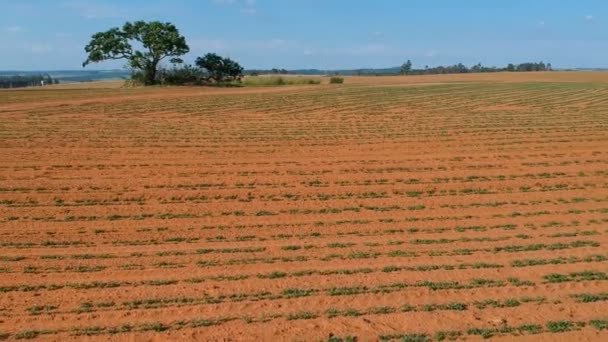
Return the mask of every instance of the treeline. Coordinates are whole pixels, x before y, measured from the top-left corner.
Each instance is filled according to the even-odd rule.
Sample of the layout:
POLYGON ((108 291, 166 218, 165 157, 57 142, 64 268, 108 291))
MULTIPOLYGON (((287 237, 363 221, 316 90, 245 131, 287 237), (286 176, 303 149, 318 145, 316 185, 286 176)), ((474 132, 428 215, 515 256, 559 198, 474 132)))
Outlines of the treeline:
POLYGON ((41 74, 37 75, 20 76, 18 75, 12 76, 0 76, 0 88, 16 88, 36 86, 41 86, 55 84, 59 84, 59 79, 54 79, 48 74, 41 74))
POLYGON ((409 60, 403 64, 400 69, 400 73, 406 75, 442 74, 478 73, 497 72, 524 72, 547 71, 553 71, 551 63, 537 62, 529 62, 518 64, 509 64, 505 67, 493 67, 483 66, 481 63, 468 67, 461 63, 449 66, 443 66, 429 67, 427 66, 423 69, 413 69, 411 62, 409 60))
POLYGON ((243 71, 245 74, 254 76, 265 74, 272 74, 281 75, 288 74, 311 75, 346 75, 369 76, 386 76, 403 74, 410 75, 439 74, 470 73, 497 72, 506 72, 553 71, 552 67, 550 63, 538 62, 532 62, 517 64, 509 64, 504 67, 485 66, 480 63, 469 67, 461 63, 447 66, 426 67, 421 69, 414 69, 410 60, 399 67, 383 68, 351 69, 331 70, 309 69, 288 70, 276 68, 270 69, 252 69, 243 71))
POLYGON ((287 70, 283 68, 279 69, 277 68, 273 68, 271 69, 258 69, 246 70, 244 74, 252 76, 265 75, 269 75, 267 74, 274 75, 286 75, 291 73, 287 70))

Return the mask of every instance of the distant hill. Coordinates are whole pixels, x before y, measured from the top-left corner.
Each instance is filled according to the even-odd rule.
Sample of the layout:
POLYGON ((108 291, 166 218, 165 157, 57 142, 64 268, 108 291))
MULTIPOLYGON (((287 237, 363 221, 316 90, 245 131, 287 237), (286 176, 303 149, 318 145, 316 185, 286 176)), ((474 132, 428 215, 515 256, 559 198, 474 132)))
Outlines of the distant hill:
POLYGON ((29 71, 0 71, 0 76, 28 76, 44 74, 43 75, 49 74, 54 79, 58 80, 62 83, 85 82, 105 80, 116 80, 129 78, 130 74, 130 71, 117 69, 119 70, 57 70, 49 71, 45 70, 29 71))
MULTIPOLYGON (((115 80, 128 79, 132 73, 128 70, 120 69, 112 70, 48 70, 26 71, 4 71, 0 70, 0 77, 5 76, 19 76, 50 75, 53 79, 57 79, 62 83, 86 82, 108 80, 115 80)), ((395 75, 400 74, 400 67, 379 68, 341 69, 328 70, 314 69, 294 69, 290 70, 280 69, 253 69, 245 70, 245 74, 289 74, 312 75, 331 75, 336 74, 349 76, 350 75, 395 75)), ((570 69, 554 69, 562 71, 608 71, 608 68, 572 68, 570 69)), ((412 70, 412 74, 414 74, 424 70, 412 70)))
MULTIPOLYGON (((319 69, 304 69, 282 70, 284 74, 285 70, 289 74, 312 75, 328 75, 332 74, 349 75, 394 75, 400 73, 400 67, 390 67, 388 68, 372 68, 350 69, 321 70, 319 69)), ((257 69, 252 69, 248 70, 244 70, 246 74, 256 73, 263 74, 274 74, 273 70, 257 69)))

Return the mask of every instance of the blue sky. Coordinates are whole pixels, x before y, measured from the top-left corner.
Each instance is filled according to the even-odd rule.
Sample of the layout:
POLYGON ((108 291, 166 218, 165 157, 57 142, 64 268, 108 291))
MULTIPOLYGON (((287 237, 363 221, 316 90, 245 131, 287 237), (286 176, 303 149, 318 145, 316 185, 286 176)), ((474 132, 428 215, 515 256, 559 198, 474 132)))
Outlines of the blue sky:
MULTIPOLYGON (((92 34, 134 20, 158 20, 173 22, 186 37, 191 49, 186 61, 208 52, 215 52, 234 58, 246 68, 319 68, 323 69, 395 66, 410 58, 416 67, 459 63, 503 66, 509 62, 540 61, 551 62, 554 67, 608 67, 608 1, 600 0, 376 0, 130 0, 52 0, 8 1, 1 3, 0 20, 0 70, 79 69, 85 57, 83 49, 92 34)), ((119 60, 88 66, 92 69, 120 68, 125 64, 119 60)))

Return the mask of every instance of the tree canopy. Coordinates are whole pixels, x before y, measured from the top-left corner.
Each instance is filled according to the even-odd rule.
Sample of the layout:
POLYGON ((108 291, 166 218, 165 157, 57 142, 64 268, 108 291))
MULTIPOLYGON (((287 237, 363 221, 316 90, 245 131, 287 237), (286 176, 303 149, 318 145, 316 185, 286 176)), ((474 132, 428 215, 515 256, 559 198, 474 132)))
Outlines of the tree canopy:
POLYGON ((198 57, 195 62, 198 67, 207 70, 209 80, 217 84, 226 82, 237 81, 243 76, 243 68, 236 62, 229 58, 225 58, 213 53, 208 53, 202 57, 198 57))
POLYGON ((83 63, 83 67, 91 63, 96 63, 108 60, 126 59, 130 68, 141 72, 145 84, 151 84, 155 82, 158 65, 164 58, 173 57, 172 62, 178 62, 182 61, 178 57, 190 52, 184 36, 180 35, 179 30, 171 23, 135 21, 125 23, 122 28, 112 28, 104 32, 99 32, 93 35, 89 44, 84 47, 89 56, 83 63), (132 46, 136 42, 144 48, 139 51, 132 46))
POLYGON ((401 74, 405 75, 409 74, 412 69, 412 62, 409 60, 406 61, 408 62, 403 63, 401 67, 400 68, 401 74))

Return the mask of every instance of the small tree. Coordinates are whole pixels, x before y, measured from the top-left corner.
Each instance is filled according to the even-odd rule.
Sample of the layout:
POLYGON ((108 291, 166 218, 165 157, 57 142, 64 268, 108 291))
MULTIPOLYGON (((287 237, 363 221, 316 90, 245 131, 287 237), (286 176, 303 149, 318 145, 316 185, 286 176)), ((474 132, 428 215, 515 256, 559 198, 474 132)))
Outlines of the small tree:
POLYGON ((401 67, 401 74, 405 75, 409 74, 412 68, 412 63, 408 58, 407 62, 403 63, 401 67))
POLYGON ((180 35, 178 29, 171 23, 137 21, 133 23, 127 21, 122 28, 112 28, 107 31, 94 34, 85 49, 88 54, 87 59, 83 62, 83 67, 91 63, 96 63, 108 60, 126 59, 131 68, 141 73, 145 84, 155 84, 158 65, 165 57, 177 57, 188 53, 189 49, 184 37, 180 35), (138 41, 143 47, 143 51, 135 50, 131 44, 138 41))
POLYGON ((207 71, 209 80, 217 84, 234 81, 240 81, 243 74, 243 68, 236 62, 228 58, 224 58, 214 53, 209 53, 204 56, 196 58, 195 64, 199 67, 207 71))

